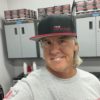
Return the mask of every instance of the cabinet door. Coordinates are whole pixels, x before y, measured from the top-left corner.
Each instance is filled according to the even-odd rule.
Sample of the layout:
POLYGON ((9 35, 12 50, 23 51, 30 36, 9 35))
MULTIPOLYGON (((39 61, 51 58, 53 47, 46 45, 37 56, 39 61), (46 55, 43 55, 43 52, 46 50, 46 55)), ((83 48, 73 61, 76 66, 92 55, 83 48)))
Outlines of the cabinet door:
POLYGON ((25 57, 37 57, 36 46, 36 42, 29 39, 31 37, 34 35, 35 35, 35 30, 34 23, 23 23, 25 24, 20 24, 20 28, 21 40, 21 44, 22 42, 21 47, 22 51, 22 55, 23 59, 25 57))
POLYGON ((100 16, 97 16, 96 19, 96 29, 97 33, 96 31, 97 35, 96 37, 98 38, 96 38, 97 40, 97 56, 100 56, 100 16))
POLYGON ((40 56, 41 58, 45 57, 42 55, 44 55, 43 52, 43 47, 42 49, 40 42, 39 44, 40 56))
POLYGON ((19 26, 17 25, 5 25, 5 31, 6 41, 8 54, 8 58, 21 58, 22 54, 21 56, 21 48, 20 50, 21 46, 21 40, 19 32, 19 26))
POLYGON ((79 55, 83 57, 89 57, 96 56, 96 38, 95 23, 95 17, 89 17, 85 18, 80 18, 76 20, 77 30, 78 40, 80 48, 79 51, 79 55))

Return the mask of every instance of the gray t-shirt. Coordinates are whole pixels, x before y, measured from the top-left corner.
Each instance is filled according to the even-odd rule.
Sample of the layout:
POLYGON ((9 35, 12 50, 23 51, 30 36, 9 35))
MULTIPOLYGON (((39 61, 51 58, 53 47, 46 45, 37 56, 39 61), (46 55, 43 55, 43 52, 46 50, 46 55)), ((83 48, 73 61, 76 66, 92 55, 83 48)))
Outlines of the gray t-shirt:
POLYGON ((71 78, 67 79, 62 79, 57 77, 52 74, 44 67, 40 69, 33 72, 26 78, 24 78, 17 83, 14 87, 12 87, 8 93, 8 95, 6 95, 4 100, 99 100, 100 98, 100 83, 98 79, 93 75, 90 73, 77 68, 77 74, 71 78))

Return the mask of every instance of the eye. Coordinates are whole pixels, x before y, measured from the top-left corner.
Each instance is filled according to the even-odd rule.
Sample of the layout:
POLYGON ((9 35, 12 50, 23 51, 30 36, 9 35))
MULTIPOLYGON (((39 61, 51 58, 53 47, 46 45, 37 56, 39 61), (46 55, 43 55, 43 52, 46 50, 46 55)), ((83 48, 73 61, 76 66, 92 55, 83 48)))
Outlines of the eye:
POLYGON ((60 38, 59 43, 65 43, 67 41, 65 39, 61 39, 60 38))
POLYGON ((44 45, 45 47, 51 45, 51 41, 47 40, 44 40, 41 42, 43 47, 44 45))
POLYGON ((51 45, 51 42, 47 40, 43 42, 45 42, 45 44, 50 45, 51 45))

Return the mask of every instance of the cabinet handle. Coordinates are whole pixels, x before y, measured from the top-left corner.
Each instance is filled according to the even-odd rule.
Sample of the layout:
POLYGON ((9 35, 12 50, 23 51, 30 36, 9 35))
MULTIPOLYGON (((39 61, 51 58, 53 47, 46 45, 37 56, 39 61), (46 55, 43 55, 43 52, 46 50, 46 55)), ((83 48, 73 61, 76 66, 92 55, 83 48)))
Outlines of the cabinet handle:
POLYGON ((21 28, 22 34, 26 34, 25 33, 24 27, 21 28))
POLYGON ((99 30, 100 28, 100 20, 99 22, 99 30))
POLYGON ((16 36, 17 34, 17 28, 14 28, 15 34, 16 36))
POLYGON ((93 29, 93 22, 91 21, 89 21, 89 29, 93 29))

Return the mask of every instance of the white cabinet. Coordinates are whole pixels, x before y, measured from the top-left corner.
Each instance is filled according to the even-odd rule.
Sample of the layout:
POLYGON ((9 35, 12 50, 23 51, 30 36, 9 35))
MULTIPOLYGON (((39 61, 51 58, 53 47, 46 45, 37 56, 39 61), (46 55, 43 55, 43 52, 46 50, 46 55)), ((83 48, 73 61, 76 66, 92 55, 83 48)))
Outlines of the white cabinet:
POLYGON ((100 56, 100 16, 97 16, 96 19, 96 36, 97 48, 96 47, 97 51, 97 56, 100 56))
POLYGON ((80 48, 79 51, 79 55, 82 57, 93 57, 100 56, 100 16, 95 16, 97 17, 92 17, 78 18, 76 20, 76 24, 77 30, 78 40, 80 48))
POLYGON ((25 23, 17 24, 5 25, 4 28, 5 26, 5 31, 6 41, 8 54, 8 58, 24 58, 37 57, 36 46, 36 45, 35 41, 33 41, 29 39, 31 36, 35 35, 35 27, 33 22, 31 23, 25 23))

